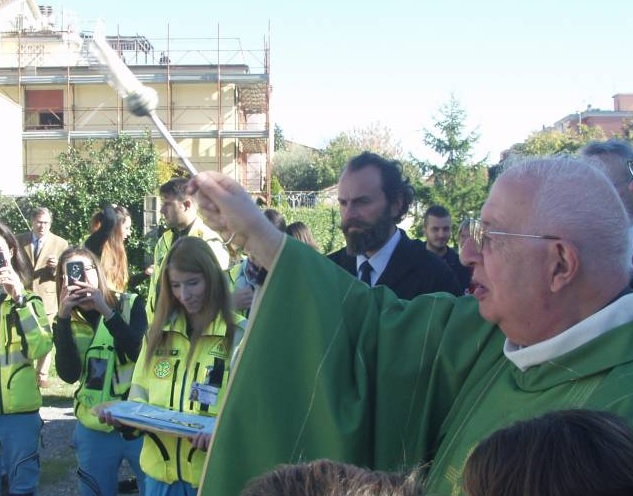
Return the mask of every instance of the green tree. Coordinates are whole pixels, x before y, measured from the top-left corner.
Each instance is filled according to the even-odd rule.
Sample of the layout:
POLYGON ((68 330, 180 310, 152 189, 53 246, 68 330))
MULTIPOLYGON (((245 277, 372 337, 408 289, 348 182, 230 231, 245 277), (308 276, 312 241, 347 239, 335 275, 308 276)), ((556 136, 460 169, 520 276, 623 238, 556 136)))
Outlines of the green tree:
POLYGON ((284 150, 276 152, 273 158, 273 175, 278 179, 281 186, 288 191, 313 191, 321 189, 324 179, 318 163, 318 152, 310 148, 299 145, 293 145, 284 150))
POLYGON ((287 145, 284 136, 282 128, 277 124, 275 124, 274 129, 274 151, 276 152, 282 150, 286 150, 287 145))
POLYGON ((298 221, 302 221, 310 228, 319 247, 322 253, 326 254, 345 246, 345 241, 340 226, 340 215, 338 207, 323 205, 318 205, 315 207, 306 207, 292 208, 286 205, 278 209, 283 214, 287 224, 298 221))
POLYGON ((402 159, 402 150, 400 144, 395 139, 391 130, 387 127, 375 122, 364 128, 356 128, 348 132, 342 132, 330 141, 321 154, 319 160, 319 166, 323 180, 322 187, 327 187, 336 183, 342 170, 351 157, 365 151, 370 151, 390 159, 402 159))
POLYGON ((105 203, 112 203, 126 206, 132 215, 133 231, 127 243, 130 263, 139 268, 143 267, 146 243, 142 235, 144 198, 155 192, 158 186, 158 173, 159 157, 150 138, 138 139, 121 136, 115 139, 100 142, 88 141, 80 148, 70 148, 59 156, 59 166, 44 173, 38 180, 27 185, 29 207, 48 206, 54 213, 54 231, 73 244, 79 244, 89 232, 91 216, 105 203))
POLYGON ((624 121, 622 128, 622 138, 625 140, 629 141, 633 141, 633 119, 628 119, 624 121))
MULTIPOLYGON (((487 195, 487 168, 484 160, 472 161, 473 149, 479 138, 477 132, 466 132, 466 112, 453 94, 449 100, 439 108, 439 117, 435 119, 434 130, 424 130, 424 144, 429 147, 443 159, 443 164, 434 164, 429 161, 414 161, 426 179, 424 183, 418 182, 417 195, 424 208, 436 203, 445 206, 457 222, 454 222, 456 228, 459 220, 479 211, 487 195)), ((416 232, 421 233, 421 220, 419 217, 416 221, 416 232)))
POLYGON ((30 230, 31 228, 28 212, 30 208, 27 197, 16 197, 1 195, 0 198, 0 220, 12 229, 12 231, 16 234, 30 230))
POLYGON ((589 126, 582 124, 575 128, 565 127, 563 130, 552 128, 545 129, 531 134, 524 142, 513 145, 509 152, 517 155, 536 156, 550 155, 562 153, 574 154, 581 148, 590 141, 595 140, 603 140, 607 138, 601 127, 589 126))

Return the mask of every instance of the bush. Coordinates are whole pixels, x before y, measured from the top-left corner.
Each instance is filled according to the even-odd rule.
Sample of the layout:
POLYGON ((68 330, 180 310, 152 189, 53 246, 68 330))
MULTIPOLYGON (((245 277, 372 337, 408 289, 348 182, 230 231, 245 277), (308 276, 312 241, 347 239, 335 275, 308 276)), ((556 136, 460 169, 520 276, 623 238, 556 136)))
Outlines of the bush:
POLYGON ((344 246, 345 244, 344 238, 340 229, 340 215, 337 207, 318 206, 313 208, 301 208, 279 207, 277 208, 285 217, 287 224, 298 221, 304 222, 311 230, 323 254, 327 254, 344 246))
MULTIPOLYGON (((38 181, 27 185, 28 198, 16 199, 27 220, 33 208, 40 206, 49 208, 53 214, 52 232, 68 240, 69 244, 81 244, 89 233, 91 216, 106 202, 122 205, 128 208, 132 217, 132 233, 127 242, 127 248, 131 274, 144 270, 148 242, 143 235, 144 200, 146 196, 154 194, 158 186, 158 175, 159 157, 150 138, 138 139, 122 136, 115 139, 100 142, 88 141, 80 148, 70 148, 59 156, 59 166, 44 173, 38 181)), ((0 206, 3 220, 17 233, 29 230, 30 221, 24 221, 13 199, 4 198, 0 206)))

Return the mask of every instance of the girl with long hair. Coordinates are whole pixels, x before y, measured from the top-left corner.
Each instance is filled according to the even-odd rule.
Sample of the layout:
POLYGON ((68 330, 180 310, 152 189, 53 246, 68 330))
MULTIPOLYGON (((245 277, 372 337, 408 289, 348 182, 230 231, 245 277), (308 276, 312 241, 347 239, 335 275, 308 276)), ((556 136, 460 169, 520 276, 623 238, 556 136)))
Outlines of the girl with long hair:
MULTIPOLYGON (((161 286, 154 319, 144 341, 132 382, 129 399, 148 403, 172 410, 200 415, 216 416, 224 399, 231 359, 231 354, 244 332, 245 320, 233 313, 227 279, 209 245, 200 238, 184 237, 177 240, 166 257, 161 276, 161 286)), ((148 494, 163 496, 181 495, 194 496, 202 474, 202 469, 211 435, 200 433, 192 438, 179 438, 165 434, 145 433, 141 458, 141 465, 146 475, 146 489, 148 494)))
POLYGON ((30 286, 32 279, 32 270, 26 255, 11 230, 0 221, 0 344, 0 442, 2 467, 7 472, 9 494, 35 495, 40 473, 39 450, 42 421, 38 411, 43 401, 38 387, 34 361, 49 352, 52 346, 48 321, 41 299, 25 289, 30 286))
POLYGON ((126 290, 129 281, 128 260, 124 243, 131 231, 131 216, 127 208, 119 205, 106 205, 92 217, 92 232, 85 242, 85 246, 98 256, 109 287, 115 291, 122 292, 126 290))
POLYGON ((109 288, 105 273, 95 254, 85 248, 71 247, 61 254, 56 282, 59 301, 59 309, 53 328, 53 337, 56 350, 55 362, 59 378, 70 384, 80 381, 75 396, 74 409, 78 420, 73 437, 78 461, 79 488, 82 496, 112 496, 117 494, 117 473, 122 460, 126 459, 137 475, 142 495, 144 491, 144 476, 139 464, 139 458, 142 442, 136 438, 128 440, 110 426, 101 423, 92 408, 104 402, 126 399, 129 391, 134 365, 138 357, 142 338, 147 328, 147 317, 142 299, 135 294, 114 292, 109 288))

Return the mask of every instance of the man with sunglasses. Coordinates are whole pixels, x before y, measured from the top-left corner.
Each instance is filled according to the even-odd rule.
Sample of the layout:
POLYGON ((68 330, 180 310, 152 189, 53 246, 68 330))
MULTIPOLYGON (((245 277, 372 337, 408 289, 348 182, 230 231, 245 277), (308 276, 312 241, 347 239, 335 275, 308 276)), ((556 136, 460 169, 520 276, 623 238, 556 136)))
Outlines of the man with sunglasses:
POLYGON ((308 248, 274 231, 237 183, 219 174, 204 173, 191 180, 190 192, 197 191, 200 207, 209 225, 254 252, 270 274, 233 372, 226 403, 215 430, 201 494, 237 495, 247 480, 281 463, 327 458, 387 471, 429 463, 425 494, 462 494, 462 468, 477 443, 498 429, 557 409, 580 408, 607 410, 633 420, 633 396, 629 380, 633 375, 633 295, 627 287, 633 247, 622 235, 630 223, 621 201, 606 176, 585 160, 566 157, 545 157, 526 160, 507 169, 496 181, 462 251, 462 260, 473 269, 474 297, 455 297, 445 294, 421 295, 410 301, 399 300, 387 287, 369 288, 308 248), (309 268, 296 278, 296 267, 309 268))

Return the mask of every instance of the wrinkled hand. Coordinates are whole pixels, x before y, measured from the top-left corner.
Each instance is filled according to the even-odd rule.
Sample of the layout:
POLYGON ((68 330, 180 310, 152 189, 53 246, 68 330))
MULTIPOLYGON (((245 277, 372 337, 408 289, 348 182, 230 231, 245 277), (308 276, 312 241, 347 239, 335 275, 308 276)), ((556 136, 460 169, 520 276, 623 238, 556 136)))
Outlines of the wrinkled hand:
POLYGON ((206 452, 210 444, 212 434, 208 433, 200 432, 191 438, 188 438, 192 444, 193 447, 206 452))
POLYGON ((50 269, 54 271, 56 268, 58 264, 58 261, 57 257, 53 256, 47 258, 45 266, 50 269))
POLYGON ((284 235, 267 220, 248 194, 236 181, 221 173, 210 171, 205 171, 194 177, 190 182, 188 188, 188 193, 197 195, 197 202, 199 211, 207 225, 221 234, 226 241, 236 234, 232 241, 234 245, 243 247, 246 252, 254 254, 261 265, 268 269, 272 263, 278 250, 282 243, 284 235))

